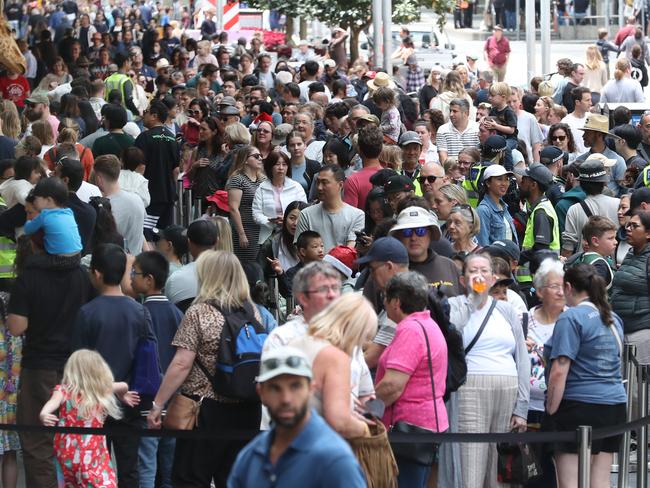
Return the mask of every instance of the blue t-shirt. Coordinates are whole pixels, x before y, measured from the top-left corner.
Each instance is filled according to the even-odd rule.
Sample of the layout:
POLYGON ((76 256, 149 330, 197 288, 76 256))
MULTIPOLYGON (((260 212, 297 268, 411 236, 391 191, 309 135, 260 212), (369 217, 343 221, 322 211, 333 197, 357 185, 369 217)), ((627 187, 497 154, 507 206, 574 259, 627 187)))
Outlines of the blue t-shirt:
POLYGON ((81 240, 78 228, 73 212, 70 208, 56 208, 52 209, 43 209, 37 217, 27 222, 24 227, 25 234, 30 235, 36 232, 40 229, 44 229, 44 245, 47 253, 53 255, 74 254, 82 251, 82 246, 81 240))
POLYGON ((308 183, 304 176, 306 171, 307 163, 305 159, 302 164, 298 165, 291 165, 291 178, 300 184, 307 193, 309 189, 308 183))
POLYGON ((364 475, 350 447, 313 409, 310 419, 274 465, 268 458, 275 428, 260 434, 254 439, 239 453, 228 479, 227 488, 244 488, 253 486, 257 488, 284 487, 295 487, 328 488, 333 487, 362 488, 367 486, 364 475))
MULTIPOLYGON (((622 381, 620 351, 619 346, 612 329, 604 324, 597 309, 589 302, 584 302, 562 313, 556 323, 552 337, 545 347, 544 354, 550 361, 564 355, 572 360, 568 374, 563 399, 589 403, 611 405, 625 403, 627 398, 622 381)), ((614 328, 622 343, 623 331, 620 319, 615 315, 614 328)))

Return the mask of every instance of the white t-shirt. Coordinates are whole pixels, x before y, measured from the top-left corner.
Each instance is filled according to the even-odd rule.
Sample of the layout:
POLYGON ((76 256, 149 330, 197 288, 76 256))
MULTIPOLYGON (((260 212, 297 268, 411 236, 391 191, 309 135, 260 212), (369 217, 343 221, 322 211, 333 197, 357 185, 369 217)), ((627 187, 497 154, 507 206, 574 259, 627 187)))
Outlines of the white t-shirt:
POLYGON ((566 116, 562 119, 562 123, 566 123, 571 129, 575 143, 576 147, 576 153, 582 154, 587 151, 587 149, 583 141, 583 133, 582 129, 586 121, 587 117, 586 113, 583 118, 579 118, 575 116, 575 113, 571 113, 566 116))
MULTIPOLYGON (((466 357, 468 374, 481 375, 518 376, 514 359, 515 345, 515 339, 510 325, 502 314, 495 307, 480 337, 466 357)), ((472 313, 468 322, 463 331, 463 344, 465 348, 472 342, 491 306, 491 298, 483 308, 472 313)))
POLYGON ((517 115, 517 122, 518 138, 525 142, 529 161, 532 162, 533 158, 532 145, 544 142, 543 141, 543 134, 539 124, 534 116, 524 110, 520 110, 517 115))

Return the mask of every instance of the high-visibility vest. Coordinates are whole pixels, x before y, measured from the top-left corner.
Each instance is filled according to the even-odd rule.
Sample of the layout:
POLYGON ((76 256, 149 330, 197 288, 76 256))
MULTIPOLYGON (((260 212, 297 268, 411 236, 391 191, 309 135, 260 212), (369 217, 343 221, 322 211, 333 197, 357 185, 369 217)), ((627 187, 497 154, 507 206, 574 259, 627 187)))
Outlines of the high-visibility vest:
MULTIPOLYGON (((561 244, 560 241, 560 235, 557 215, 554 208, 551 203, 547 198, 543 198, 533 209, 528 217, 522 246, 522 250, 527 250, 532 249, 535 243, 534 221, 537 210, 542 209, 551 219, 553 223, 552 228, 553 237, 549 247, 551 250, 559 252, 561 244)), ((533 279, 529 267, 529 263, 518 265, 515 271, 515 278, 517 282, 521 284, 532 283, 533 279)))
POLYGON ((650 165, 645 167, 644 167, 642 171, 643 183, 645 187, 649 187, 650 189, 650 165))
POLYGON ((105 100, 108 101, 108 98, 111 91, 115 90, 119 90, 121 94, 122 98, 122 104, 126 109, 125 98, 125 93, 124 86, 129 79, 127 75, 117 72, 109 76, 105 81, 105 100))
MULTIPOLYGON (((8 279, 15 278, 14 265, 16 254, 16 243, 12 240, 4 236, 0 236, 0 279, 8 279)), ((0 196, 0 206, 6 206, 4 201, 0 196)))
POLYGON ((472 208, 477 208, 481 195, 481 188, 483 173, 488 164, 482 163, 477 163, 470 168, 467 178, 464 179, 461 185, 466 191, 468 202, 472 208))

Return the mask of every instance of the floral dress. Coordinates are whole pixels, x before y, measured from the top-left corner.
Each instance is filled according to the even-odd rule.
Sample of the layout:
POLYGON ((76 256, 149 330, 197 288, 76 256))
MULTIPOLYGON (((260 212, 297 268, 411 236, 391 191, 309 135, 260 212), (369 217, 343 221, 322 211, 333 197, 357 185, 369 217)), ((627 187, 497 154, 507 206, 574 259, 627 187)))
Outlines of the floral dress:
MULTIPOLYGON (((54 440, 54 448, 57 460, 57 470, 59 475, 60 487, 71 488, 117 488, 116 478, 104 436, 95 435, 62 434, 56 433, 54 440)), ((78 399, 73 398, 67 388, 62 385, 57 385, 54 390, 62 393, 64 398, 59 410, 59 426, 100 428, 104 425, 105 416, 96 414, 90 418, 81 418, 76 406, 78 399)))
MULTIPOLYGON (((0 306, 2 322, 0 326, 0 423, 16 424, 16 409, 22 351, 22 337, 13 337, 3 324, 6 320, 6 313, 9 294, 0 291, 0 306)), ((20 449, 18 433, 14 431, 0 431, 0 455, 10 451, 15 451, 20 449)))

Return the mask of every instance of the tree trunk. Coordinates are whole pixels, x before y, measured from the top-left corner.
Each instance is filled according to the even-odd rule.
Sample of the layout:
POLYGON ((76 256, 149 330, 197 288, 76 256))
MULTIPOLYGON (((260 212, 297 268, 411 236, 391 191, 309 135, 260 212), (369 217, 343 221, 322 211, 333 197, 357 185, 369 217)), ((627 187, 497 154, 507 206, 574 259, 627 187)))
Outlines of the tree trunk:
POLYGON ((350 45, 350 54, 351 66, 359 57, 359 36, 362 29, 360 27, 354 26, 351 26, 350 45))
POLYGON ((307 21, 308 20, 301 16, 300 21, 299 31, 300 33, 300 39, 306 39, 307 37, 307 30, 308 26, 307 21))
POLYGON ((294 27, 295 21, 294 17, 290 16, 291 15, 286 15, 286 22, 285 26, 286 38, 286 43, 291 46, 293 46, 293 39, 292 39, 294 32, 294 27))

